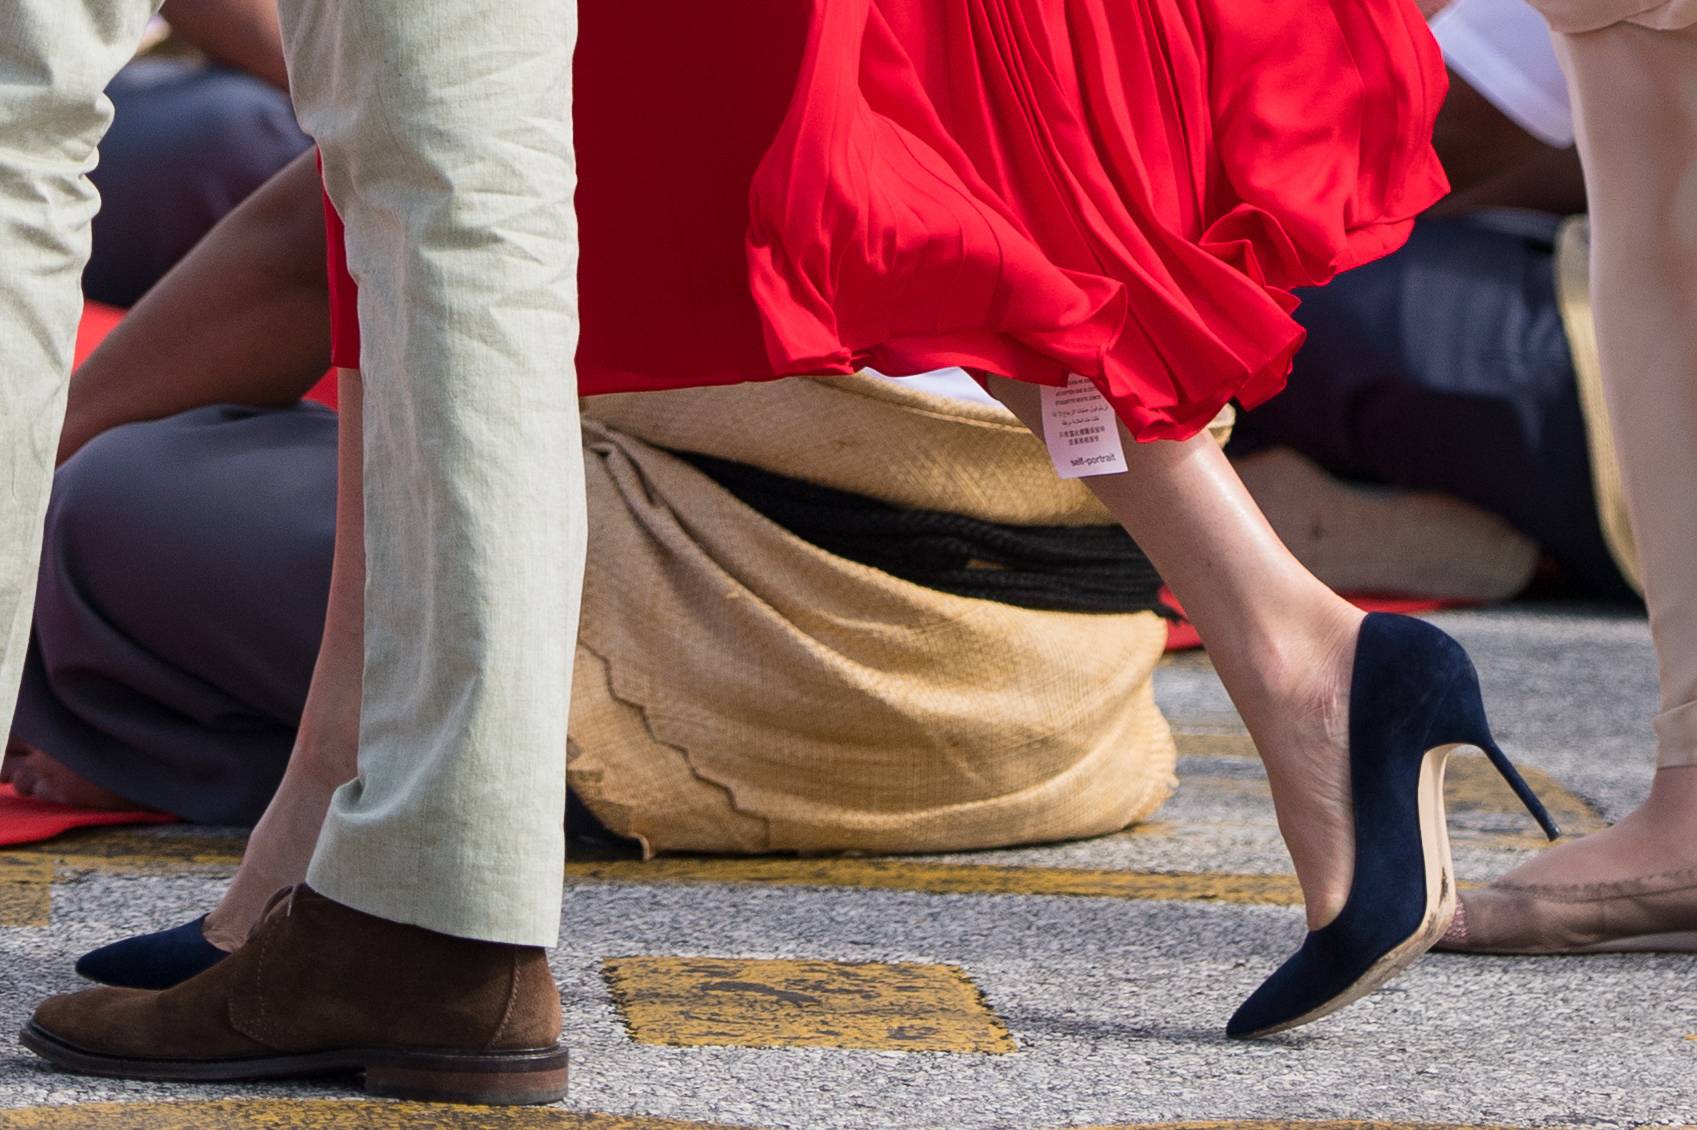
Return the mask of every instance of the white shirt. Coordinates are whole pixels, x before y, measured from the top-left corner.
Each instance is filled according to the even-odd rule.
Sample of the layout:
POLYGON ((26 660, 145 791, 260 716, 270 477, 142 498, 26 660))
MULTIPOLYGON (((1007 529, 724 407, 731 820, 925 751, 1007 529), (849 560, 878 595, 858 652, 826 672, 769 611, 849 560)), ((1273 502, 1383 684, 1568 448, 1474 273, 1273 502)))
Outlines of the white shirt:
POLYGON ((1534 136, 1552 146, 1563 149, 1574 144, 1574 129, 1565 80, 1544 18, 1524 0, 1456 0, 1432 19, 1430 26, 1451 68, 1504 114, 1534 136))

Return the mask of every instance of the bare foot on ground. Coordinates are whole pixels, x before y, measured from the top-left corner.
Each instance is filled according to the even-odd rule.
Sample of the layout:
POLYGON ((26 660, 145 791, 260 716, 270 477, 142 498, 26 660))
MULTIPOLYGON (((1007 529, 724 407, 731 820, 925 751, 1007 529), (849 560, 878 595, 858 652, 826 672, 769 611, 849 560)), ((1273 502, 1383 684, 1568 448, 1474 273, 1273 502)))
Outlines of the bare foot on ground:
POLYGON ((50 757, 12 737, 7 743, 4 759, 0 764, 0 783, 10 783, 19 795, 43 801, 84 808, 127 810, 143 807, 117 793, 99 786, 50 757))

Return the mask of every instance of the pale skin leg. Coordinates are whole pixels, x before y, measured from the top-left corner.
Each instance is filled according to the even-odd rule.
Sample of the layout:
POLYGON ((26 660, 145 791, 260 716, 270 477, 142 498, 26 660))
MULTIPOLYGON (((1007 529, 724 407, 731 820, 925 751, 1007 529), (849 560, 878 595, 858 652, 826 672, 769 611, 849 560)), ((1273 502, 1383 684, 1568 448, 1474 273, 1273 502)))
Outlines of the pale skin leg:
MULTIPOLYGON (((1302 886, 1310 929, 1334 919, 1347 898, 1353 867, 1353 830, 1348 768, 1348 698, 1356 638, 1363 614, 1312 576, 1279 541, 1216 442, 1205 433, 1183 442, 1135 443, 1121 427, 1128 471, 1085 480, 1165 577, 1209 649, 1215 668, 1255 741, 1269 774, 1280 826, 1302 886)), ((1038 437, 1042 435, 1039 387, 993 377, 989 387, 1038 437)))
POLYGON ((363 593, 365 581, 362 467, 362 387, 359 372, 345 369, 338 371, 339 408, 337 534, 323 640, 297 736, 284 779, 249 840, 241 866, 217 908, 209 914, 204 930, 207 939, 224 950, 239 949, 270 896, 279 888, 303 881, 333 792, 356 774, 363 663, 363 593))

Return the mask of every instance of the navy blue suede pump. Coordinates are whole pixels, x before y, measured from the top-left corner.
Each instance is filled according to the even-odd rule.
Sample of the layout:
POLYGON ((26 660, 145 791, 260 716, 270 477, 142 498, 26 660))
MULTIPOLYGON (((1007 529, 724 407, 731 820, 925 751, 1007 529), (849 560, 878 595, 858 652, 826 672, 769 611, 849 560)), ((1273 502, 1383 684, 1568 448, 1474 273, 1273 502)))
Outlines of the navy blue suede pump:
POLYGON ((1354 836, 1354 874, 1345 906, 1332 922, 1308 934, 1301 948, 1243 1003, 1228 1023, 1227 1035, 1238 1039, 1266 1036, 1313 1022, 1366 995, 1415 961, 1445 933, 1455 913, 1455 891, 1443 799, 1444 768, 1449 754, 1462 745, 1481 748, 1552 841, 1560 834, 1546 810, 1490 736, 1475 670, 1463 647, 1439 629, 1409 617, 1376 614, 1367 616, 1359 631, 1351 686, 1349 737, 1354 836))
POLYGON ((229 955, 206 939, 203 930, 205 920, 203 916, 175 928, 120 940, 83 955, 75 965, 76 972, 85 978, 112 986, 154 990, 169 988, 210 968, 229 955))

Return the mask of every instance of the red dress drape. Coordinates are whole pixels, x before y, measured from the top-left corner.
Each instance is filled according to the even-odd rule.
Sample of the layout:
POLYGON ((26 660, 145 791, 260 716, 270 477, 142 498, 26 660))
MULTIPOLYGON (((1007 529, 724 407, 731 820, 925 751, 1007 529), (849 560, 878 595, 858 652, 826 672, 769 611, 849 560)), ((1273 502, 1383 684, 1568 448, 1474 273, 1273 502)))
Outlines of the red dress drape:
MULTIPOLYGON (((1429 142, 1446 81, 1442 60, 1412 0, 644 0, 581 0, 574 97, 582 251, 579 377, 584 394, 852 372, 866 365, 897 375, 954 365, 1057 385, 1072 371, 1092 377, 1138 439, 1184 438, 1201 429, 1230 398, 1252 407, 1281 389, 1302 338, 1290 293, 1392 250, 1447 185, 1429 142)), ((337 364, 358 365, 352 279, 337 277, 337 364)))

